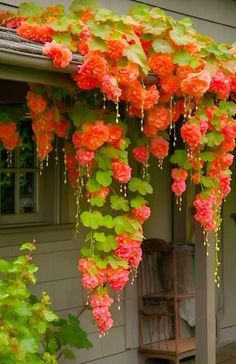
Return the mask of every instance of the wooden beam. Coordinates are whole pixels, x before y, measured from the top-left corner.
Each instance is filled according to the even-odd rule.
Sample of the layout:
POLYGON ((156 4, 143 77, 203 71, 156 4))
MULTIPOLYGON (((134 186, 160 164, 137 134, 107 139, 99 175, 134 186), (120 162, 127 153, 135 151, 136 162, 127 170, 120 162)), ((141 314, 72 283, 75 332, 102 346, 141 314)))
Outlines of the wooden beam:
POLYGON ((210 245, 209 250, 209 255, 206 254, 206 248, 203 243, 203 234, 199 225, 196 225, 196 243, 195 247, 196 251, 196 364, 216 364, 216 312, 215 308, 216 304, 215 299, 215 276, 214 278, 215 262, 214 236, 210 234, 209 241, 210 245))

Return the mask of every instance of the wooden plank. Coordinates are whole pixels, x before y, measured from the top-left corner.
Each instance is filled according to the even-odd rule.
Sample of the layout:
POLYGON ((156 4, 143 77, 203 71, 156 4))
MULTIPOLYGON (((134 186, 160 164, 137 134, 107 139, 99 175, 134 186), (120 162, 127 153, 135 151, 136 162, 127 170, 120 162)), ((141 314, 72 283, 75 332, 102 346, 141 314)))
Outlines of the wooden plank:
POLYGON ((210 245, 209 250, 209 256, 206 255, 206 249, 203 243, 203 235, 200 226, 196 225, 196 299, 196 364, 216 364, 216 322, 215 299, 215 285, 214 272, 215 264, 214 243, 213 234, 209 238, 210 245))

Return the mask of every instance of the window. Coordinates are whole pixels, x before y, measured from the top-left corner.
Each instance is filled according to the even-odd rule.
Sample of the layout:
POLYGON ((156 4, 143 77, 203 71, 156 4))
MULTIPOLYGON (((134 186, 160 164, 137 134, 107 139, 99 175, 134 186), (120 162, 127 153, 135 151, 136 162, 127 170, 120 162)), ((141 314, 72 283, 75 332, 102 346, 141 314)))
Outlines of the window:
POLYGON ((36 157, 35 145, 32 139, 32 131, 29 118, 20 123, 20 126, 22 138, 21 147, 13 152, 6 151, 1 145, 0 150, 0 221, 1 225, 23 223, 43 222, 43 202, 42 198, 43 190, 43 178, 40 174, 36 157))

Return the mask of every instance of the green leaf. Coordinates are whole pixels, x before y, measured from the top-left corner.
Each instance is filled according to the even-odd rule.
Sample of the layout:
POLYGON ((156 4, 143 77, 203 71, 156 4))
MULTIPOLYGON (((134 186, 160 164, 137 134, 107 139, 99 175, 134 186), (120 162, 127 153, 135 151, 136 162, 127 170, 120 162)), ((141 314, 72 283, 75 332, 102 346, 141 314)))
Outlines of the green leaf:
POLYGON ((200 63, 198 58, 193 56, 188 52, 185 50, 181 50, 177 52, 176 52, 173 58, 173 62, 181 66, 189 65, 190 66, 193 68, 194 68, 198 67, 200 63))
POLYGON ((70 34, 68 33, 57 33, 59 34, 54 34, 52 37, 55 42, 59 44, 63 44, 67 46, 67 47, 71 49, 72 47, 73 49, 72 44, 72 38, 70 34))
POLYGON ((212 43, 206 47, 206 50, 210 53, 214 54, 216 57, 217 58, 225 60, 229 59, 231 56, 228 48, 225 46, 221 44, 216 43, 212 43))
POLYGON ((177 164, 178 166, 188 170, 191 169, 191 165, 189 164, 188 159, 187 152, 184 150, 175 150, 174 154, 170 157, 170 162, 174 164, 177 164))
POLYGON ((104 206, 105 202, 106 202, 105 198, 101 197, 93 197, 95 198, 91 198, 90 201, 91 206, 95 206, 100 207, 104 206))
POLYGON ((208 161, 212 161, 214 158, 214 156, 212 152, 204 151, 206 152, 203 152, 199 154, 199 159, 200 157, 203 161, 207 162, 208 161))
POLYGON ((186 30, 184 26, 182 26, 176 25, 169 33, 170 37, 174 42, 177 45, 184 45, 194 43, 195 41, 194 37, 187 31, 186 30))
POLYGON ((107 46, 103 39, 99 37, 93 37, 89 39, 88 44, 90 51, 97 51, 106 52, 107 50, 107 46))
POLYGON ((115 148, 111 146, 105 146, 107 147, 103 147, 100 149, 100 153, 108 157, 110 158, 108 159, 119 159, 120 155, 120 151, 115 148))
POLYGON ((91 9, 95 9, 99 7, 97 0, 74 0, 70 6, 70 10, 74 12, 82 11, 84 10, 91 9))
POLYGON ((110 165, 110 158, 106 155, 102 154, 98 152, 97 151, 95 158, 99 168, 105 170, 109 169, 110 165))
POLYGON ((25 338, 21 340, 20 341, 20 348, 29 353, 34 353, 38 352, 38 344, 36 340, 32 335, 31 337, 25 338))
POLYGON ((75 126, 78 126, 83 122, 95 121, 96 119, 95 113, 92 110, 90 106, 80 103, 76 103, 72 109, 69 113, 70 118, 71 118, 75 126))
POLYGON ((52 322, 53 321, 58 320, 58 316, 52 311, 48 309, 45 309, 43 312, 43 314, 45 318, 48 322, 52 322))
POLYGON ((49 340, 48 344, 48 348, 51 354, 52 354, 56 353, 58 349, 58 345, 56 340, 57 339, 53 338, 49 340))
POLYGON ((111 215, 107 215, 103 217, 103 220, 102 225, 108 229, 112 229, 114 228, 114 224, 115 224, 114 220, 111 215))
POLYGON ((158 20, 153 20, 149 23, 145 24, 143 27, 143 31, 144 33, 148 33, 152 34, 156 36, 160 36, 162 33, 166 31, 168 27, 167 23, 161 20, 162 19, 156 19, 158 20))
POLYGON ((80 217, 81 217, 82 224, 86 227, 92 228, 93 229, 97 229, 98 227, 103 225, 103 217, 101 213, 97 211, 91 212, 86 211, 82 213, 80 217))
POLYGON ((94 179, 90 179, 87 183, 86 185, 88 192, 93 193, 94 193, 100 190, 101 189, 101 185, 94 179))
POLYGON ((32 251, 36 249, 36 247, 34 243, 33 243, 27 242, 29 243, 24 243, 20 246, 19 250, 21 251, 23 250, 27 250, 32 251))
POLYGON ((141 196, 137 196, 136 198, 131 200, 130 203, 132 208, 138 208, 143 206, 146 205, 147 201, 141 196))
POLYGON ((85 348, 90 349, 92 346, 91 342, 87 339, 87 335, 80 327, 80 322, 78 318, 70 314, 69 313, 68 320, 61 328, 58 333, 58 336, 60 340, 63 345, 69 345, 78 349, 85 348))
POLYGON ((153 193, 153 189, 151 185, 146 181, 143 180, 139 178, 131 178, 130 183, 129 181, 128 187, 131 192, 138 192, 142 195, 151 194, 153 193))
POLYGON ((62 351, 64 357, 67 359, 72 360, 76 359, 76 357, 73 351, 70 350, 66 348, 62 351))
POLYGON ((108 261, 108 262, 111 266, 114 269, 118 269, 119 267, 128 268, 128 263, 124 260, 119 259, 113 256, 109 256, 108 261))
POLYGON ((9 343, 9 338, 10 340, 8 333, 4 332, 5 331, 0 331, 0 347, 8 347, 9 343))
POLYGON ((158 53, 171 54, 174 52, 174 49, 169 42, 163 39, 159 39, 155 40, 152 46, 153 50, 158 53))
POLYGON ((12 263, 2 259, 0 259, 0 272, 3 273, 8 273, 11 267, 12 267, 12 263))
POLYGON ((117 210, 122 210, 126 212, 129 211, 129 201, 124 198, 125 197, 119 196, 113 196, 110 198, 111 204, 112 209, 117 210))
POLYGON ((201 178, 201 182, 203 186, 209 188, 216 187, 216 181, 210 178, 211 177, 202 176, 201 178))
POLYGON ((92 33, 95 37, 99 38, 102 40, 106 40, 110 39, 110 37, 112 30, 111 26, 108 25, 103 23, 94 23, 94 19, 90 24, 90 28, 92 33))
POLYGON ((124 216, 118 216, 114 219, 115 225, 115 232, 118 234, 128 233, 132 234, 134 231, 135 230, 131 222, 124 216))
POLYGON ((236 113, 236 104, 232 101, 223 101, 223 100, 219 102, 218 109, 215 113, 216 116, 221 116, 221 115, 226 113, 231 116, 234 116, 236 113))
POLYGON ((36 3, 32 1, 33 2, 24 2, 20 4, 18 12, 19 16, 26 17, 40 17, 42 14, 44 10, 43 7, 36 3))
POLYGON ((224 135, 223 137, 222 133, 215 131, 216 132, 211 132, 206 134, 207 144, 210 147, 212 147, 220 145, 224 140, 224 135))
POLYGON ((179 22, 179 23, 188 27, 191 27, 192 25, 192 19, 188 18, 183 18, 177 22, 179 22))
POLYGON ((84 257, 90 257, 91 256, 91 252, 89 248, 85 247, 82 247, 80 251, 81 255, 84 257))
POLYGON ((96 181, 101 185, 105 187, 109 186, 112 182, 112 172, 108 170, 109 171, 97 171, 96 176, 96 181))
POLYGON ((95 233, 94 236, 95 242, 96 240, 95 246, 97 250, 100 250, 106 252, 106 253, 109 252, 117 247, 117 243, 114 235, 109 235, 107 236, 103 233, 95 233))
POLYGON ((147 64, 147 58, 142 48, 142 47, 139 46, 135 44, 134 45, 130 45, 127 49, 126 48, 125 55, 128 59, 130 61, 134 63, 139 65, 142 69, 143 73, 147 75, 150 69, 149 68, 147 64))

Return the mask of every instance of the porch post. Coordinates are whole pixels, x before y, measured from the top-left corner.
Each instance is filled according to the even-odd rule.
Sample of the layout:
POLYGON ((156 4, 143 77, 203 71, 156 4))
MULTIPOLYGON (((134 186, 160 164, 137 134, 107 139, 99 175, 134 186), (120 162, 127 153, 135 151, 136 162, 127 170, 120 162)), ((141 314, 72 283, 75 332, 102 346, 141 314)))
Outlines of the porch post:
POLYGON ((196 259, 196 364, 216 364, 216 333, 215 292, 214 269, 215 265, 214 244, 214 237, 210 233, 209 240, 210 245, 209 250, 209 256, 206 255, 206 249, 203 243, 203 235, 199 224, 196 228, 196 243, 195 247, 196 259))

